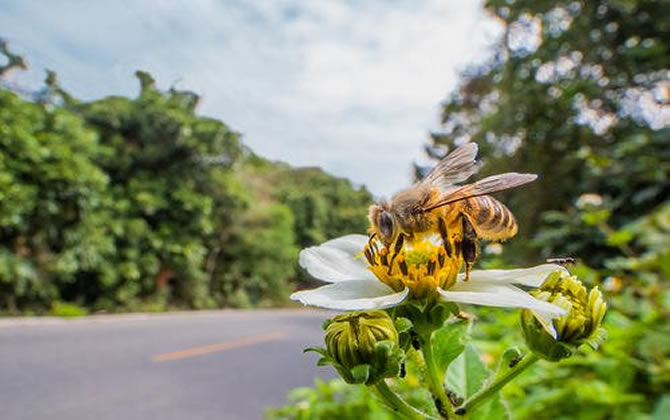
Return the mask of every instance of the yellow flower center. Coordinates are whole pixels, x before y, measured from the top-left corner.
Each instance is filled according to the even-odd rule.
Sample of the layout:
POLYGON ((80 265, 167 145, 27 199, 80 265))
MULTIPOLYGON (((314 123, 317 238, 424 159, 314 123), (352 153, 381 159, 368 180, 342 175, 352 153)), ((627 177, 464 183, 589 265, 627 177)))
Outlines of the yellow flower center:
POLYGON ((444 245, 433 238, 424 238, 408 243, 396 253, 375 241, 368 244, 363 251, 369 265, 368 269, 373 272, 378 279, 396 291, 400 291, 407 287, 415 298, 423 298, 435 292, 438 287, 446 290, 454 284, 463 261, 460 251, 456 253, 452 244, 444 245))

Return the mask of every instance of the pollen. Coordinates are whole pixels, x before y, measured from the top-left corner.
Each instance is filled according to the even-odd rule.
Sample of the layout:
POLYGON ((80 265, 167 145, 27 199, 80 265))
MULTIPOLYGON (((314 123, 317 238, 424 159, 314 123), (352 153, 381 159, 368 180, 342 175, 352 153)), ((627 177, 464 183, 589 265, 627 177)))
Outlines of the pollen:
POLYGON ((442 242, 431 237, 407 243, 396 253, 378 243, 372 242, 368 244, 363 252, 368 262, 368 267, 380 281, 386 284, 396 291, 401 291, 407 286, 414 298, 423 298, 435 293, 438 287, 445 289, 450 288, 455 282, 463 261, 460 255, 449 256, 442 242))

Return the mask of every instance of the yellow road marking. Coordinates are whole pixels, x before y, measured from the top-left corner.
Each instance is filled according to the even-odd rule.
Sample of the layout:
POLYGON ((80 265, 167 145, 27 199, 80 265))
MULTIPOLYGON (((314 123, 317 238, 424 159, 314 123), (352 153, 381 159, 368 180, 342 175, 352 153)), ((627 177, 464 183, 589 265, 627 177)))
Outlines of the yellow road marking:
POLYGON ((158 362, 174 360, 191 357, 220 352, 232 349, 244 347, 267 342, 280 340, 286 337, 286 333, 282 330, 277 332, 269 333, 255 336, 240 338, 232 341, 221 343, 197 347, 168 353, 158 354, 151 359, 155 362, 158 362))

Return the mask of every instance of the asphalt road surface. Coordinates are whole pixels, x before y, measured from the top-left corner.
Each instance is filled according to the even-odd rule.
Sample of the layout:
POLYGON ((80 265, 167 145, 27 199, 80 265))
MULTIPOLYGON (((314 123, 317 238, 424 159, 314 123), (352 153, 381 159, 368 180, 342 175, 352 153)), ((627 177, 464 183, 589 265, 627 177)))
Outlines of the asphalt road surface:
POLYGON ((287 392, 297 386, 313 385, 315 376, 326 378, 336 377, 331 369, 315 367, 317 357, 314 353, 302 354, 302 348, 322 343, 321 323, 330 313, 305 310, 277 310, 273 311, 227 311, 95 317, 75 320, 45 319, 0 319, 0 420, 39 420, 43 419, 96 420, 261 419, 266 408, 285 405, 287 392))

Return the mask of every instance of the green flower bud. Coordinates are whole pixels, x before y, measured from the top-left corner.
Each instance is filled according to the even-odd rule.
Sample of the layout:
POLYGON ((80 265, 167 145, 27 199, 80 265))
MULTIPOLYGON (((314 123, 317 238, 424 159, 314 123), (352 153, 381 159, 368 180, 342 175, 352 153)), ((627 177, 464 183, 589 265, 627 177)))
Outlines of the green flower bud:
POLYGON ((606 311, 606 304, 602 298, 602 294, 596 286, 589 293, 585 286, 575 277, 560 271, 551 274, 540 288, 530 293, 536 298, 548 302, 565 309, 568 313, 562 317, 549 320, 539 314, 527 309, 523 310, 521 314, 521 322, 525 338, 528 345, 535 353, 547 360, 556 361, 572 356, 578 347, 583 344, 587 344, 596 349, 605 337, 605 331, 600 327, 606 311), (555 330, 555 338, 550 332, 555 330))
POLYGON ((374 358, 377 353, 376 344, 383 341, 388 341, 395 345, 398 345, 398 334, 393 321, 385 311, 378 311, 353 312, 337 316, 326 326, 325 340, 329 356, 343 367, 350 369, 363 364, 374 364, 374 358))
MULTIPOLYGON (((337 316, 324 323, 326 348, 309 348, 305 350, 318 353, 322 356, 317 363, 319 366, 332 365, 347 383, 372 385, 385 378, 395 377, 400 374, 405 357, 405 353, 399 345, 399 334, 394 322, 385 311, 359 311, 337 316)), ((400 328, 405 330, 411 327, 411 321, 399 321, 400 328)))

